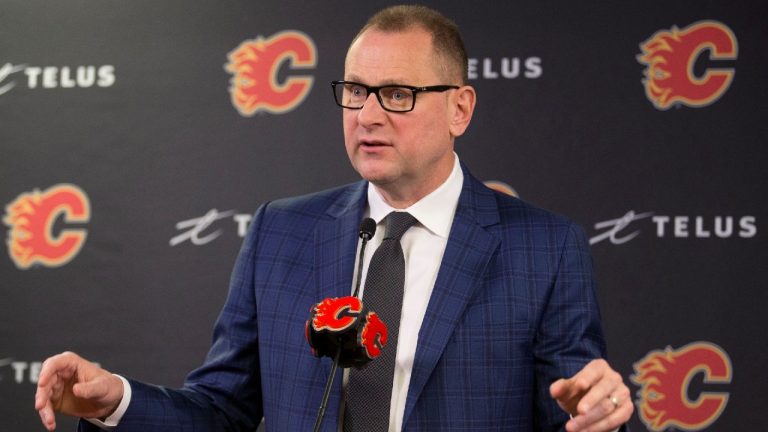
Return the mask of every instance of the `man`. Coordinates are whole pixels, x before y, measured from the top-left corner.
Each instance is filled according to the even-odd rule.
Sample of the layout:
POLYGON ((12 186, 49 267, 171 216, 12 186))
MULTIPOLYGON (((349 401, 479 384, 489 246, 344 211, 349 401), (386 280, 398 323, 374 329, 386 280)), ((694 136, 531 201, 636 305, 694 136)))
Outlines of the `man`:
MULTIPOLYGON (((118 418, 120 430, 253 430, 263 416, 267 430, 303 431, 312 428, 331 362, 312 358, 304 338, 304 325, 310 306, 324 298, 350 295, 353 278, 359 220, 368 215, 380 225, 370 247, 381 243, 389 212, 406 209, 418 222, 400 238, 406 259, 404 296, 391 396, 388 425, 388 431, 494 430, 613 431, 628 420, 633 410, 628 387, 602 358, 604 349, 587 245, 583 233, 570 222, 484 187, 457 159, 453 142, 468 128, 475 105, 475 90, 467 84, 467 57, 455 24, 424 7, 393 7, 376 14, 352 42, 346 58, 344 81, 334 83, 336 102, 342 107, 346 151, 364 181, 311 195, 268 203, 257 211, 235 267, 228 299, 215 328, 213 345, 204 365, 189 375, 182 390, 170 390, 115 376, 70 352, 47 359, 41 371, 35 405, 47 429, 55 428, 54 411, 94 419, 95 424, 110 425, 118 418)), ((323 431, 339 431, 355 405, 349 389, 356 378, 354 372, 335 380, 323 431)), ((372 258, 365 256, 364 269, 372 258)))

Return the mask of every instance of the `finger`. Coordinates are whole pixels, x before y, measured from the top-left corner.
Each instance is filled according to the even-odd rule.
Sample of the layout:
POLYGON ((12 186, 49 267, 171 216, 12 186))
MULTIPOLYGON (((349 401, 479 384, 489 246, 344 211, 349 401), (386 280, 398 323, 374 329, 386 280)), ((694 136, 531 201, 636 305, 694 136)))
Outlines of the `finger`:
POLYGON ((72 391, 75 396, 85 399, 101 399, 105 397, 109 394, 110 390, 108 378, 104 376, 100 376, 88 382, 78 383, 74 384, 72 391))
POLYGON ((579 402, 578 393, 574 393, 575 388, 569 384, 568 380, 561 379, 558 380, 550 386, 550 394, 552 398, 556 400, 560 408, 572 415, 576 415, 576 404, 579 402))
POLYGON ((575 406, 584 394, 591 388, 593 379, 591 373, 586 370, 582 370, 571 378, 558 380, 550 386, 550 393, 552 397, 562 404, 570 406, 572 409, 571 414, 576 412, 575 406))
POLYGON ((40 372, 38 376, 38 388, 48 386, 50 378, 51 380, 55 374, 56 367, 54 358, 52 357, 44 361, 41 367, 40 372))
POLYGON ((54 373, 54 374, 47 376, 45 382, 38 381, 38 383, 35 395, 35 409, 41 409, 52 398, 56 391, 60 391, 62 384, 59 374, 54 373))
POLYGON ((51 431, 55 430, 56 426, 55 417, 51 404, 49 402, 43 406, 38 412, 41 419, 42 424, 47 430, 51 431))
MULTIPOLYGON (((621 413, 628 409, 630 413, 624 418, 619 418, 617 426, 626 422, 634 409, 631 399, 630 390, 623 384, 611 396, 601 400, 596 404, 587 412, 581 413, 572 420, 572 424, 576 430, 581 430, 584 428, 592 429, 593 425, 600 424, 605 418, 614 419, 617 411, 621 413), (615 405, 613 399, 617 402, 615 405)), ((610 430, 615 429, 613 426, 610 430)))
POLYGON ((38 386, 35 395, 35 409, 39 411, 43 408, 49 399, 52 392, 49 386, 38 386))
POLYGON ((50 383, 60 382, 62 380, 66 380, 72 377, 77 370, 78 361, 83 360, 78 356, 71 352, 65 352, 48 358, 43 364, 38 379, 38 387, 48 387, 50 383))
POLYGON ((605 370, 610 370, 610 368, 605 360, 601 359, 596 359, 591 361, 577 373, 570 378, 566 380, 566 386, 568 386, 571 395, 581 395, 590 389, 595 383, 599 381, 605 370))
POLYGON ((626 399, 605 416, 593 422, 584 422, 581 415, 569 421, 566 425, 567 432, 601 432, 612 431, 628 421, 634 410, 634 405, 630 399, 626 399))
POLYGON ((563 396, 567 390, 566 381, 565 379, 559 379, 550 385, 550 393, 551 397, 556 399, 563 396))
POLYGON ((574 425, 578 426, 576 430, 581 430, 601 421, 603 419, 612 415, 612 413, 618 408, 607 398, 596 403, 588 412, 580 413, 571 420, 574 425))
POLYGON ((622 378, 620 374, 608 368, 601 377, 581 399, 578 404, 577 408, 577 412, 581 414, 587 413, 594 407, 609 405, 609 408, 613 408, 612 404, 603 403, 612 396, 624 396, 622 386, 623 388, 622 378), (619 395, 620 391, 623 394, 619 395))

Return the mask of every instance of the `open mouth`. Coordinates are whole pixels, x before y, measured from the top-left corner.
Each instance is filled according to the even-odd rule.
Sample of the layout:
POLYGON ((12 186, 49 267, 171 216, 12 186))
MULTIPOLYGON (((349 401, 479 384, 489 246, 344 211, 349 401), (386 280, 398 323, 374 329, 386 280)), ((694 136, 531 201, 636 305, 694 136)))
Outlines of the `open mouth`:
POLYGON ((373 141, 363 140, 359 142, 362 147, 365 147, 372 148, 377 147, 383 147, 388 146, 390 145, 386 143, 381 141, 373 141))

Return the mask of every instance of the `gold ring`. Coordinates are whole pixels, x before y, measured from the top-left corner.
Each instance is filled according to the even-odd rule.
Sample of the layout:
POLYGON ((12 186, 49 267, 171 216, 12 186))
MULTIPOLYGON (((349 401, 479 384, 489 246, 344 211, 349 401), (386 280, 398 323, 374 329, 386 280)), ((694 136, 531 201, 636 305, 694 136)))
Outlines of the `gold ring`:
POLYGON ((619 401, 618 397, 614 396, 610 396, 609 399, 609 400, 613 405, 615 410, 619 405, 619 401))

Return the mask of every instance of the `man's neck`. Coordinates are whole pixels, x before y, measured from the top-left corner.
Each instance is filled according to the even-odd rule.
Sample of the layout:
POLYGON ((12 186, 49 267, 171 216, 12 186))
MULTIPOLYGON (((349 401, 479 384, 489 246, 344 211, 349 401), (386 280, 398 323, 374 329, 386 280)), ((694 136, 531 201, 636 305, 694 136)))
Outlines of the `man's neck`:
POLYGON ((455 154, 450 164, 446 164, 445 168, 432 177, 424 181, 409 183, 402 182, 394 183, 373 184, 378 192, 387 204, 396 209, 404 209, 411 206, 434 191, 446 182, 450 175, 456 162, 455 154))
POLYGON ((390 185, 380 185, 374 184, 374 186, 385 202, 390 206, 396 209, 404 209, 409 207, 423 198, 437 188, 424 188, 430 190, 415 191, 417 190, 402 190, 402 188, 397 188, 387 187, 390 185))

